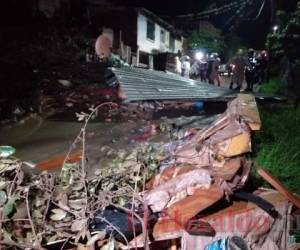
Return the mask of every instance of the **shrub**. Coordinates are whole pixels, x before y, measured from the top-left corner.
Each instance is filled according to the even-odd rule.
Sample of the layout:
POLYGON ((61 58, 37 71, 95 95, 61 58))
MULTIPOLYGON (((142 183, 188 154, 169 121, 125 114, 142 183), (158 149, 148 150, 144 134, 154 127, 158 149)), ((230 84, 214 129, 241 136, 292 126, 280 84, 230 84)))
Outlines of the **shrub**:
POLYGON ((274 109, 260 108, 260 112, 263 126, 262 125, 262 130, 255 134, 254 139, 254 147, 253 151, 257 166, 260 166, 266 168, 289 188, 300 195, 300 125, 300 107, 295 108, 291 106, 287 107, 282 107, 275 110, 274 109))

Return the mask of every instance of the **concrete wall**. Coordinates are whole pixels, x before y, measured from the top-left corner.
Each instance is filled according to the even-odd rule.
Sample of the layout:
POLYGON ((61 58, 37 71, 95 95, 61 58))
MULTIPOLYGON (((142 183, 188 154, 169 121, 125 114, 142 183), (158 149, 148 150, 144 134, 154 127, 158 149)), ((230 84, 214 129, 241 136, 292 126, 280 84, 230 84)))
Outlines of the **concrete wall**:
POLYGON ((154 22, 155 24, 155 40, 151 40, 147 38, 147 17, 141 14, 138 14, 137 21, 137 43, 139 47, 139 50, 148 53, 152 53, 154 49, 155 50, 161 52, 165 52, 169 51, 169 41, 170 35, 169 31, 168 31, 159 25, 154 22), (160 34, 161 30, 163 30, 166 32, 166 36, 165 43, 162 43, 160 39, 161 39, 160 34))
POLYGON ((159 34, 160 31, 159 27, 156 23, 155 26, 155 39, 154 41, 147 38, 147 18, 144 16, 140 14, 138 14, 137 21, 137 43, 139 47, 139 50, 144 52, 151 53, 152 53, 153 48, 155 51, 155 49, 158 50, 159 49, 160 41, 159 39, 160 33, 159 34))
POLYGON ((174 51, 172 52, 177 53, 178 51, 179 49, 182 53, 183 49, 183 43, 182 39, 180 40, 175 39, 175 44, 174 51))

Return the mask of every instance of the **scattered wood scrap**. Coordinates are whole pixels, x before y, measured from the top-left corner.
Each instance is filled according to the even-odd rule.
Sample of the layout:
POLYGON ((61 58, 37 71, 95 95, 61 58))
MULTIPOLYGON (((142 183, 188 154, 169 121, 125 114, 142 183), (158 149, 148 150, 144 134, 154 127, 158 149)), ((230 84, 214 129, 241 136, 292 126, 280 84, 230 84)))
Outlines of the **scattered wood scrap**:
POLYGON ((300 198, 288 190, 277 178, 273 176, 265 169, 259 168, 258 170, 258 174, 267 182, 272 186, 285 197, 293 204, 298 208, 300 208, 300 198))

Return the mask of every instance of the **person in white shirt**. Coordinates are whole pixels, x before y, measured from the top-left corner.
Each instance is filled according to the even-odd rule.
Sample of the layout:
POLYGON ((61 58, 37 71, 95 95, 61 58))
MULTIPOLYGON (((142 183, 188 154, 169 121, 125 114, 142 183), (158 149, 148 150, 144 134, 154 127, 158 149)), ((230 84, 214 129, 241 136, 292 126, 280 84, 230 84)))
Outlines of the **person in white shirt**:
POLYGON ((175 66, 176 64, 175 72, 180 75, 181 75, 182 69, 182 65, 181 61, 180 61, 178 56, 176 56, 175 59, 175 66))
POLYGON ((182 71, 181 75, 184 77, 189 78, 190 74, 190 69, 191 65, 190 64, 190 60, 189 56, 184 56, 182 59, 183 63, 182 61, 182 71))

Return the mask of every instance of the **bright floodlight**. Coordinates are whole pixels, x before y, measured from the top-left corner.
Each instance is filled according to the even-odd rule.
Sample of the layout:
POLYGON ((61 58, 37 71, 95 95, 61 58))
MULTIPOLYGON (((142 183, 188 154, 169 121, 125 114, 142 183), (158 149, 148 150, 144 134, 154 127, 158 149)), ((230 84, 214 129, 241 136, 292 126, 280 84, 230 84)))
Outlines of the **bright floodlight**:
POLYGON ((199 60, 203 59, 204 55, 203 52, 199 51, 200 52, 196 52, 195 57, 198 61, 199 60))
POLYGON ((278 29, 279 28, 278 25, 274 25, 276 26, 273 26, 273 31, 275 31, 275 33, 278 29))

